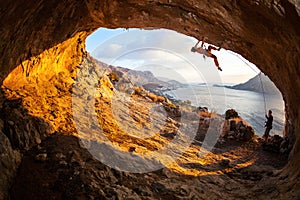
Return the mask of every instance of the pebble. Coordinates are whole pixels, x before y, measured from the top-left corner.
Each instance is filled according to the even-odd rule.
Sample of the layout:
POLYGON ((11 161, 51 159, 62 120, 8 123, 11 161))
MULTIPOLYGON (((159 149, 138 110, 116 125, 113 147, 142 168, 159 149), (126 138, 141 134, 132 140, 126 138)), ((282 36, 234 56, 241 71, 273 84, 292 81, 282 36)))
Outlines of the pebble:
POLYGON ((46 161, 47 157, 47 154, 45 153, 41 153, 43 154, 39 154, 34 158, 38 161, 46 161))
POLYGON ((235 139, 234 136, 229 136, 228 139, 235 139))
POLYGON ((62 153, 57 153, 56 155, 56 159, 57 158, 61 160, 65 159, 67 157, 62 153))
POLYGON ((37 144, 39 144, 37 145, 41 144, 41 142, 42 142, 40 138, 36 137, 35 139, 37 144))
POLYGON ((59 162, 59 165, 63 166, 67 166, 69 164, 65 161, 63 160, 59 162))
POLYGON ((9 125, 13 126, 15 123, 14 122, 9 120, 8 123, 9 125))

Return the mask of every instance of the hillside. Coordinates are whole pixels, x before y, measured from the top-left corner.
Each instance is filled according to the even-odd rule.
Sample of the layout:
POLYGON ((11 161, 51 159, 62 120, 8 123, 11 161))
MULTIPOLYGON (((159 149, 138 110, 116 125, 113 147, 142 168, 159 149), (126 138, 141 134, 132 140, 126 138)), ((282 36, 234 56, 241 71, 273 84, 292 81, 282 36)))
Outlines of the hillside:
POLYGON ((148 71, 141 71, 133 70, 121 67, 114 67, 110 66, 112 70, 117 72, 121 77, 125 78, 130 79, 133 84, 138 85, 144 85, 150 83, 155 83, 160 85, 164 85, 168 84, 162 81, 161 81, 154 76, 152 72, 148 71))
POLYGON ((118 89, 120 89, 124 91, 126 90, 130 90, 129 88, 133 85, 137 86, 141 86, 147 90, 155 93, 158 94, 162 95, 162 92, 169 90, 174 90, 178 88, 186 86, 186 85, 175 80, 164 78, 166 77, 155 77, 155 75, 150 71, 142 71, 134 70, 122 67, 117 67, 105 64, 95 59, 95 61, 94 62, 100 66, 105 66, 103 67, 105 68, 101 69, 103 74, 106 74, 111 72, 115 72, 118 76, 120 79, 118 84, 117 85, 118 89))
POLYGON ((261 73, 259 73, 259 74, 247 81, 247 82, 232 86, 225 86, 228 88, 239 90, 245 90, 257 92, 264 92, 268 94, 281 94, 275 85, 268 77, 261 73))

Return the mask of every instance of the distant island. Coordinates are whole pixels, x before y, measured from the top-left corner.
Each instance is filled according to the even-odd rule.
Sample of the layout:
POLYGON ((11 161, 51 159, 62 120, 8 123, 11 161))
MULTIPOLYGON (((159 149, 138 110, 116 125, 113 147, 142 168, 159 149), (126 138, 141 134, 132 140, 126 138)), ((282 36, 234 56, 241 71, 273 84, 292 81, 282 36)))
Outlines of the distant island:
MULTIPOLYGON (((266 76, 262 73, 260 71, 260 73, 246 82, 232 86, 224 86, 224 87, 237 90, 245 90, 257 92, 261 93, 263 92, 269 94, 280 94, 280 92, 273 82, 266 76)), ((220 85, 213 85, 216 87, 220 87, 220 85)))

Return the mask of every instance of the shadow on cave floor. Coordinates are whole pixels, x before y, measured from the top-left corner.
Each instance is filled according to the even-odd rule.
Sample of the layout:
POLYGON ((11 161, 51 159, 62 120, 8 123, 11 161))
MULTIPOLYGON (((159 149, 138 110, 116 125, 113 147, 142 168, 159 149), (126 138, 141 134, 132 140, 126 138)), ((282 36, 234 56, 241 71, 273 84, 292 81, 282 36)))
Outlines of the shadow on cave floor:
POLYGON ((260 165, 264 165, 271 166, 277 169, 280 169, 284 167, 288 161, 288 154, 282 154, 277 152, 267 151, 263 149, 262 145, 258 143, 229 140, 225 140, 227 141, 223 144, 217 143, 212 151, 216 154, 220 154, 225 152, 229 152, 237 150, 239 151, 240 146, 241 148, 245 147, 245 149, 251 149, 252 153, 247 156, 246 158, 250 159, 251 158, 255 158, 255 163, 259 164, 260 165))
MULTIPOLYGON (((11 199, 104 199, 168 199, 193 198, 200 199, 249 198, 256 193, 261 194, 265 192, 254 188, 264 178, 273 177, 272 167, 268 168, 264 167, 261 170, 254 162, 253 166, 242 167, 236 170, 227 173, 226 169, 230 168, 227 163, 219 162, 208 164, 195 163, 179 164, 179 166, 195 170, 201 170, 204 174, 200 176, 190 176, 178 173, 166 168, 152 172, 139 174, 118 171, 103 164, 94 158, 86 149, 81 147, 78 137, 72 136, 68 136, 57 134, 53 134, 48 137, 38 146, 33 148, 25 154, 22 162, 15 182, 11 190, 11 199), (215 171, 223 171, 223 174, 214 173, 212 176, 208 174, 215 171)), ((277 190, 275 185, 272 185, 272 192, 277 190)), ((270 185, 266 187, 270 189, 270 185)))

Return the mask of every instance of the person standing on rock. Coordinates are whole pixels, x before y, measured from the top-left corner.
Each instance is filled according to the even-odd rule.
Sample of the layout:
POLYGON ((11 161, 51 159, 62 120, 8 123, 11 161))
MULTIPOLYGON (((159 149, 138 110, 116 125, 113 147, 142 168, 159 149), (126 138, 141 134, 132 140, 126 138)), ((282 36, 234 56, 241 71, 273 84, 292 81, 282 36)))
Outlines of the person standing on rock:
POLYGON ((263 136, 264 140, 266 141, 268 139, 270 131, 272 128, 273 119, 272 112, 270 109, 268 112, 268 115, 266 115, 267 122, 266 120, 265 127, 266 127, 265 132, 263 136))
POLYGON ((209 45, 207 49, 202 47, 204 47, 205 39, 207 38, 203 37, 202 40, 201 46, 199 47, 197 47, 200 42, 199 40, 194 47, 192 47, 191 51, 193 52, 197 52, 201 54, 203 54, 203 56, 205 56, 210 57, 214 59, 214 62, 216 66, 218 69, 218 70, 222 71, 222 70, 219 65, 219 63, 217 58, 213 53, 212 55, 211 50, 216 50, 220 51, 221 47, 220 47, 217 49, 216 47, 209 45))

